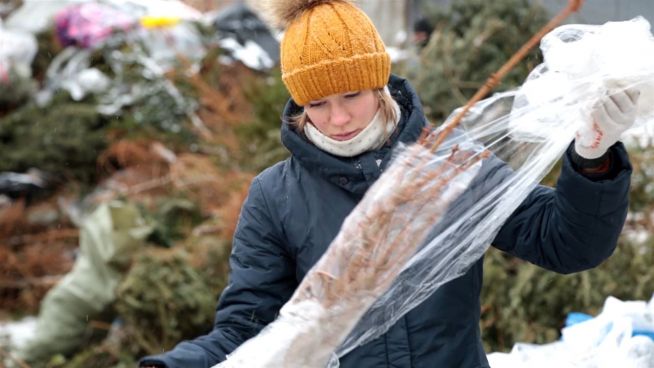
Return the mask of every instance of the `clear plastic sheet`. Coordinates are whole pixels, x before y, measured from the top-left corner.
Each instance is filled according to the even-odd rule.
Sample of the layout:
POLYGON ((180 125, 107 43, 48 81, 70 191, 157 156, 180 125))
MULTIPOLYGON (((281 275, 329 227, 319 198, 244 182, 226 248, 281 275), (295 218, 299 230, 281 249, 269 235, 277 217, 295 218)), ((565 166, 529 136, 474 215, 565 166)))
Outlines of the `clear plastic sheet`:
POLYGON ((217 367, 337 367, 339 357, 384 333, 403 315, 421 303, 441 285, 462 275, 481 258, 505 221, 563 154, 577 132, 589 119, 589 110, 600 98, 620 88, 635 87, 642 91, 637 124, 651 122, 654 93, 654 42, 646 20, 638 18, 628 22, 610 23, 601 26, 569 25, 555 29, 541 42, 545 62, 536 68, 520 89, 495 96, 480 102, 470 111, 462 125, 466 129, 456 130, 434 153, 423 148, 429 146, 429 141, 403 148, 390 166, 346 220, 339 234, 319 261, 309 272, 289 302, 281 309, 279 317, 257 336, 247 341, 217 367))

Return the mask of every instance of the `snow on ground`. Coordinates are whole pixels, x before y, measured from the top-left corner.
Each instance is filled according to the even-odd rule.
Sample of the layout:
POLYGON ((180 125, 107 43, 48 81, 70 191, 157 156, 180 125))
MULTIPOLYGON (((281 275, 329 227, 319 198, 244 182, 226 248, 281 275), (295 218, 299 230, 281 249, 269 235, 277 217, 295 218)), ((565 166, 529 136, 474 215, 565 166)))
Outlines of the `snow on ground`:
POLYGON ((37 318, 30 316, 17 321, 0 321, 0 346, 14 348, 21 348, 28 340, 34 336, 36 330, 37 318))

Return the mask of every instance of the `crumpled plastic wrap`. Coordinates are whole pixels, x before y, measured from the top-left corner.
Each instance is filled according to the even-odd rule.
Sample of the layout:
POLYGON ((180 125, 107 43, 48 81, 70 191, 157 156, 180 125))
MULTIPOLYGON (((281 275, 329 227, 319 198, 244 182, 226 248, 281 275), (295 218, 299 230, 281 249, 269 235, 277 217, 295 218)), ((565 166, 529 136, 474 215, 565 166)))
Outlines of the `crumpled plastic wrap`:
POLYGON ((639 301, 623 301, 610 296, 605 302, 602 312, 596 317, 565 327, 562 331, 562 337, 560 341, 542 345, 519 343, 515 345, 510 353, 491 353, 488 357, 493 368, 518 368, 527 366, 535 368, 555 367, 566 368, 610 368, 614 367, 637 368, 650 368, 654 366, 654 296, 649 302, 639 301))
POLYGON ((642 91, 637 124, 651 123, 654 94, 654 42, 646 19, 637 18, 632 21, 606 24, 601 26, 567 25, 554 30, 541 42, 545 62, 536 68, 520 89, 491 97, 477 104, 465 118, 464 129, 456 131, 434 152, 425 151, 426 142, 404 148, 343 224, 339 234, 319 261, 309 272, 294 295, 281 310, 279 318, 240 347, 216 367, 337 367, 339 357, 383 334, 402 316, 425 300, 440 286, 462 275, 481 258, 503 224, 563 154, 578 130, 590 119, 590 107, 606 94, 619 88, 636 87, 642 91), (514 102, 511 110, 503 112, 493 108, 507 103, 514 102), (448 183, 442 190, 430 191, 437 183, 448 183), (498 175, 497 165, 504 168, 503 174, 498 175), (420 166, 415 162, 430 162, 420 166), (429 180, 415 181, 426 176, 429 180))
POLYGON ((567 109, 562 109, 557 106, 581 106, 574 113, 578 114, 577 122, 581 123, 599 96, 610 94, 618 90, 632 87, 640 90, 639 107, 636 123, 637 127, 651 121, 654 116, 654 39, 651 32, 649 22, 641 16, 628 21, 618 22, 609 22, 603 25, 567 25, 556 28, 542 39, 540 46, 545 60, 531 72, 517 94, 514 109, 522 117, 511 122, 515 127, 512 136, 517 139, 541 140, 548 131, 548 127, 565 118, 559 115, 570 113, 567 109), (530 106, 550 106, 551 114, 541 114, 537 111, 531 111, 530 106))
POLYGON ((4 28, 0 19, 0 83, 6 81, 10 70, 17 69, 22 76, 31 77, 31 70, 30 66, 37 52, 37 43, 35 37, 31 34, 11 29, 4 28))

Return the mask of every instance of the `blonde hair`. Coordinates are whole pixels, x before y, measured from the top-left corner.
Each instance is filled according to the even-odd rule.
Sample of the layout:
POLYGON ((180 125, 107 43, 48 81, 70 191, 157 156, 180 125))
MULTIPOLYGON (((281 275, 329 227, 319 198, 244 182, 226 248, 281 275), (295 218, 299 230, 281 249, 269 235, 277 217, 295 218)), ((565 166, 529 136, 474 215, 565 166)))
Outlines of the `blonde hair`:
MULTIPOLYGON (((387 121, 397 121, 398 117, 394 106, 395 102, 390 94, 383 88, 378 88, 373 90, 373 92, 377 98, 383 118, 387 121)), ((289 124, 293 126, 298 133, 303 134, 305 125, 310 122, 308 115, 304 110, 301 113, 290 118, 289 124)))

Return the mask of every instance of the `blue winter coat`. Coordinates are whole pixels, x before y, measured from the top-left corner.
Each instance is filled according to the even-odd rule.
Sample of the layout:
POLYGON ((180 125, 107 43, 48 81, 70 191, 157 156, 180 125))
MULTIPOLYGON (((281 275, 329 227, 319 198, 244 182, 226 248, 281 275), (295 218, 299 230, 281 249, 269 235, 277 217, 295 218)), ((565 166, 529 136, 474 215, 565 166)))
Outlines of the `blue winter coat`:
MULTIPOLYGON (((171 368, 196 368, 214 365, 273 320, 308 271, 321 256, 337 233, 343 221, 387 164, 391 153, 391 144, 350 159, 341 158, 323 152, 284 124, 282 131, 282 141, 292 154, 290 158, 267 169, 253 180, 248 197, 244 204, 234 239, 230 261, 231 271, 228 285, 219 299, 213 331, 205 336, 179 344, 172 351, 156 356, 144 358, 141 363, 159 363, 171 368)), ((597 266, 612 253, 626 216, 631 168, 624 148, 619 143, 611 148, 618 174, 613 179, 594 182, 576 172, 572 167, 567 152, 556 189, 537 187, 507 221, 492 243, 495 247, 550 270, 563 273, 576 272, 597 266)), ((444 285, 420 305, 401 318, 386 334, 352 351, 340 360, 342 368, 488 367, 480 336, 480 293, 482 282, 482 259, 464 275, 444 285)), ((411 86, 403 79, 392 77, 389 86, 393 96, 401 107, 402 118, 392 142, 415 142, 426 124, 419 100, 411 86)), ((508 173, 508 167, 496 160, 484 165, 485 179, 489 185, 508 173)), ((286 117, 300 110, 290 101, 285 111, 286 117)))

